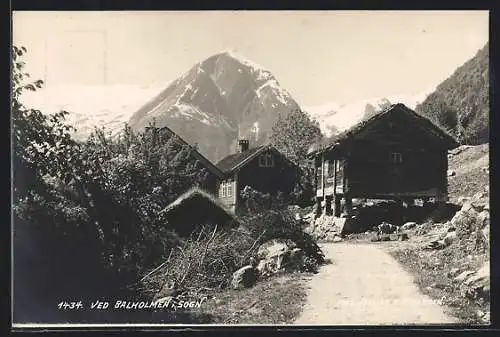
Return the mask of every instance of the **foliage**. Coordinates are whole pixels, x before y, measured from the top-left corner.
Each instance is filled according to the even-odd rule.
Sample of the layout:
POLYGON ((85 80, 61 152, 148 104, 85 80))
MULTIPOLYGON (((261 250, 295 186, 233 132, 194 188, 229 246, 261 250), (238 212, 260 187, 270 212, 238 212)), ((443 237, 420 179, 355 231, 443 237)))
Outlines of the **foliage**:
POLYGON ((489 134, 489 85, 488 68, 489 56, 488 45, 486 45, 471 59, 459 68, 447 79, 436 88, 436 91, 431 94, 420 104, 416 108, 417 112, 429 118, 444 129, 451 132, 462 144, 482 144, 488 142, 489 134))
POLYGON ((271 139, 270 137, 271 144, 291 160, 298 164, 302 163, 306 158, 307 151, 312 144, 321 139, 322 135, 317 121, 313 120, 304 112, 302 110, 296 109, 289 114, 284 118, 280 115, 272 130, 271 139))
POLYGON ((134 281, 152 266, 158 263, 179 240, 159 213, 165 206, 193 185, 205 186, 210 180, 210 176, 192 156, 192 149, 184 146, 171 135, 152 125, 142 133, 135 135, 127 125, 118 138, 112 138, 103 130, 95 130, 86 143, 78 143, 70 137, 71 126, 65 124, 65 111, 50 116, 22 105, 19 99, 24 91, 40 88, 43 82, 25 83, 27 75, 22 72, 24 64, 21 58, 27 49, 13 47, 12 127, 13 131, 13 169, 14 179, 13 218, 15 271, 16 278, 27 280, 37 278, 36 284, 29 282, 16 287, 16 299, 29 295, 31 300, 49 296, 51 306, 55 297, 83 294, 88 292, 94 296, 101 294, 111 295, 134 281))
POLYGON ((242 192, 242 198, 246 206, 246 211, 243 217, 244 226, 246 227, 252 237, 259 238, 259 242, 263 243, 273 239, 290 240, 296 244, 298 248, 301 248, 307 256, 319 264, 324 262, 324 256, 314 239, 302 230, 308 225, 301 220, 297 220, 292 213, 286 208, 286 204, 278 198, 274 198, 268 194, 265 194, 254 190, 247 186, 242 192))
POLYGON ((313 120, 303 111, 296 109, 284 118, 279 116, 277 121, 273 127, 270 140, 272 145, 293 162, 299 166, 299 173, 297 177, 297 183, 292 194, 295 202, 303 207, 311 204, 314 193, 314 187, 312 186, 313 176, 313 170, 310 166, 310 162, 305 157, 310 146, 322 138, 321 130, 317 121, 313 120))
POLYGON ((217 227, 213 229, 208 226, 204 226, 199 230, 194 231, 186 240, 181 242, 171 250, 168 258, 158 268, 153 270, 142 282, 141 286, 144 292, 152 296, 158 295, 165 283, 170 283, 174 285, 176 290, 180 292, 197 292, 205 290, 221 289, 226 287, 230 282, 234 271, 248 263, 250 257, 250 253, 259 246, 251 246, 254 241, 250 236, 235 230, 231 231, 220 231, 217 227))

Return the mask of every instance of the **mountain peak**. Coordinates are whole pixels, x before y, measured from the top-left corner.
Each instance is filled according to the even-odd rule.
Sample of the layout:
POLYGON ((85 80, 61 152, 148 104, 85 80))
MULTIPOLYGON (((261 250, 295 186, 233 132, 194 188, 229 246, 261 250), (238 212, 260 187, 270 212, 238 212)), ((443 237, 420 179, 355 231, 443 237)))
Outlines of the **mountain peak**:
POLYGON ((263 70, 268 71, 264 67, 257 63, 250 60, 238 52, 234 49, 227 49, 217 54, 220 58, 220 56, 224 56, 232 59, 248 67, 252 68, 256 70, 263 70))

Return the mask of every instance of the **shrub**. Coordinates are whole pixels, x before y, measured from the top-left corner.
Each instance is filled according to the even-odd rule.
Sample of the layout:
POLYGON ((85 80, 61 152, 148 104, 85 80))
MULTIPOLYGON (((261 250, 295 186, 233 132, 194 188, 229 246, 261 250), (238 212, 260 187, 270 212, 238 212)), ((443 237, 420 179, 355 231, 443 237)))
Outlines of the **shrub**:
POLYGON ((279 200, 268 195, 254 190, 248 186, 244 188, 241 196, 247 208, 242 220, 245 227, 253 238, 259 239, 259 243, 263 243, 273 239, 291 240, 300 248, 303 250, 305 255, 310 257, 319 264, 324 263, 324 256, 319 247, 311 236, 303 231, 307 224, 302 220, 296 220, 292 212, 287 209, 286 204, 279 200))
POLYGON ((155 269, 141 281, 141 290, 150 296, 157 294, 167 282, 172 282, 178 291, 199 291, 225 288, 230 283, 233 272, 248 263, 252 252, 258 247, 252 237, 236 230, 226 231, 218 230, 217 225, 212 231, 207 225, 195 231, 186 239, 173 248, 168 258, 159 268, 155 269))

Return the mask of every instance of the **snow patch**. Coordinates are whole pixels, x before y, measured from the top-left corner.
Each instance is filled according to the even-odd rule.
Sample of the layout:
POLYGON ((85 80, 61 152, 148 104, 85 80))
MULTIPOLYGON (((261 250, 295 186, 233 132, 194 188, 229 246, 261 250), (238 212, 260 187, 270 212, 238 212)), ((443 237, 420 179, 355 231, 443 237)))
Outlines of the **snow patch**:
MULTIPOLYGON (((331 126, 337 128, 340 132, 345 130, 360 122, 364 115, 366 105, 370 104, 378 109, 379 103, 383 103, 383 98, 371 98, 352 103, 340 104, 333 102, 328 103, 317 106, 304 107, 304 110, 313 118, 319 122, 321 131, 330 137, 331 133, 331 126)), ((414 110, 418 102, 422 102, 435 88, 430 88, 422 92, 415 94, 397 94, 385 96, 392 104, 398 103, 402 103, 414 110)))

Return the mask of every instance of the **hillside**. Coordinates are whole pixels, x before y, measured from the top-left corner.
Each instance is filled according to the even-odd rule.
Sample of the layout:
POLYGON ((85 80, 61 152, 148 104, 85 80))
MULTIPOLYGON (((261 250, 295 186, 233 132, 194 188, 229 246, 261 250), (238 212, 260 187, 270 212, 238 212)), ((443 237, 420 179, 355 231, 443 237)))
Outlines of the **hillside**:
POLYGON ((453 171, 454 175, 448 177, 448 186, 449 196, 451 201, 457 201, 459 197, 470 197, 479 192, 489 192, 489 143, 475 146, 462 146, 449 152, 449 170, 453 171))
POLYGON ((489 134, 489 81, 488 72, 489 52, 487 44, 471 59, 461 66, 447 79, 437 86, 436 90, 427 97, 427 99, 417 106, 416 111, 428 117, 444 128, 451 131, 462 144, 482 144, 488 142, 489 134))
POLYGON ((129 123, 134 130, 139 131, 153 121, 159 126, 166 125, 191 144, 197 144, 201 153, 211 160, 215 162, 234 151, 239 137, 249 138, 252 146, 259 145, 268 140, 273 126, 280 113, 284 116, 299 106, 286 90, 281 88, 275 77, 267 70, 232 52, 228 51, 214 55, 195 65, 186 73, 174 81, 158 95, 145 104, 132 115, 129 123))

